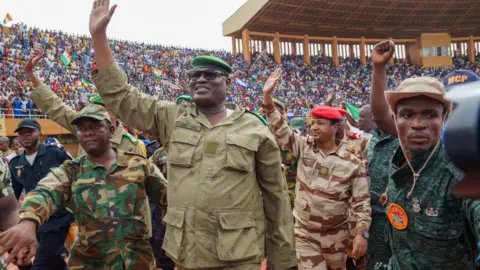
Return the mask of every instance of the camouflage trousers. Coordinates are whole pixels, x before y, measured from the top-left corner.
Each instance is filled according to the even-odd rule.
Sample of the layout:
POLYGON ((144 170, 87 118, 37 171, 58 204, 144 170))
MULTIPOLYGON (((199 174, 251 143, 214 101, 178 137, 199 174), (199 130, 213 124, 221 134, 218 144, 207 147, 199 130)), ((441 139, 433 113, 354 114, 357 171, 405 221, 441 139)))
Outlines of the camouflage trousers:
POLYGON ((181 266, 177 266, 177 270, 258 270, 261 268, 261 264, 259 263, 257 263, 252 264, 246 264, 234 266, 222 267, 209 268, 195 269, 189 269, 181 266))
POLYGON ((349 233, 347 224, 341 226, 341 227, 325 231, 317 231, 315 232, 309 231, 296 221, 295 228, 295 233, 296 253, 298 268, 300 270, 308 269, 323 270, 341 270, 345 268, 347 256, 347 248, 349 237, 349 233))

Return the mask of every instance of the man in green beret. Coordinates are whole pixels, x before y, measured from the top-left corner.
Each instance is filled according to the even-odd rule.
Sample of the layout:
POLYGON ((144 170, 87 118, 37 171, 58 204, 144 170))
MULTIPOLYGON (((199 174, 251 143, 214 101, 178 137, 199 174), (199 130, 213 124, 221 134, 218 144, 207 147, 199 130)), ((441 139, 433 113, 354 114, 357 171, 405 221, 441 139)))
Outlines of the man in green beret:
MULTIPOLYGON (((76 111, 64 103, 62 99, 58 96, 39 79, 34 72, 34 69, 41 60, 43 55, 43 49, 37 49, 32 56, 26 63, 24 67, 24 70, 34 86, 31 97, 33 101, 41 111, 47 115, 49 119, 50 119, 71 132, 72 134, 76 135, 76 127, 70 123, 75 116, 76 111)), ((115 128, 115 131, 111 139, 111 142, 113 147, 123 151, 142 155, 146 157, 146 155, 139 146, 139 141, 134 137, 124 130, 124 128, 120 122, 116 120, 115 116, 109 112, 115 128)), ((103 106, 105 105, 102 99, 99 95, 96 95, 90 99, 90 103, 103 106)), ((77 157, 79 157, 85 153, 84 149, 79 146, 77 157)))
POLYGON ((94 2, 90 18, 90 27, 98 70, 92 72, 92 78, 107 107, 128 125, 141 129, 157 138, 169 153, 167 166, 169 185, 167 193, 168 208, 164 219, 166 230, 163 248, 176 264, 179 270, 215 268, 222 269, 259 269, 264 258, 265 244, 269 261, 275 270, 285 270, 296 266, 293 229, 293 218, 286 185, 282 172, 279 150, 274 137, 257 115, 233 104, 226 104, 227 87, 233 84, 231 67, 219 58, 211 56, 199 56, 192 60, 189 75, 189 87, 193 102, 182 104, 159 101, 140 92, 128 83, 126 73, 116 64, 105 31, 116 6, 109 9, 109 0, 94 2))

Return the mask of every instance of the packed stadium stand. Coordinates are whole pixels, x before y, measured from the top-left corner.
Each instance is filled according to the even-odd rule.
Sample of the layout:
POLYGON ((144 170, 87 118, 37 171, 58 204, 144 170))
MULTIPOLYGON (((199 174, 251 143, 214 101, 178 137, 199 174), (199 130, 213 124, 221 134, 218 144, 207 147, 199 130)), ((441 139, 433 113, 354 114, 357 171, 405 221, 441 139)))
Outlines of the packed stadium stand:
MULTIPOLYGON (((95 68, 94 55, 89 38, 63 32, 39 29, 22 24, 18 24, 10 29, 9 33, 3 33, 0 37, 0 106, 3 116, 20 118, 26 115, 42 116, 30 99, 31 86, 22 69, 23 63, 37 46, 44 48, 45 56, 37 71, 41 78, 72 108, 79 109, 86 103, 95 90, 89 79, 90 72, 95 68), (61 62, 61 56, 67 51, 71 57, 69 63, 61 62)), ((144 92, 160 99, 174 101, 179 95, 187 93, 187 73, 190 68, 190 60, 198 54, 213 54, 223 59, 234 68, 236 81, 229 91, 228 100, 255 111, 261 108, 260 94, 264 83, 273 69, 277 66, 272 55, 265 52, 252 52, 252 61, 246 61, 241 53, 235 54, 225 51, 210 51, 198 49, 167 46, 117 40, 110 40, 117 60, 126 71, 130 82, 144 92)), ((283 102, 287 104, 289 115, 304 116, 309 114, 309 109, 314 105, 322 103, 330 91, 335 90, 338 97, 342 97, 343 101, 359 106, 368 103, 371 75, 371 65, 368 61, 364 67, 356 57, 340 56, 339 64, 336 68, 331 57, 320 55, 310 55, 310 65, 306 64, 303 55, 282 55, 281 64, 284 71, 283 80, 279 88, 278 94, 283 102)), ((453 59, 453 67, 429 68, 409 64, 404 60, 398 58, 388 71, 390 88, 397 86, 403 79, 415 75, 430 75, 440 78, 455 68, 465 68, 479 73, 480 64, 471 64, 467 56, 455 51, 453 59)), ((476 58, 480 60, 480 55, 475 51, 476 58)))

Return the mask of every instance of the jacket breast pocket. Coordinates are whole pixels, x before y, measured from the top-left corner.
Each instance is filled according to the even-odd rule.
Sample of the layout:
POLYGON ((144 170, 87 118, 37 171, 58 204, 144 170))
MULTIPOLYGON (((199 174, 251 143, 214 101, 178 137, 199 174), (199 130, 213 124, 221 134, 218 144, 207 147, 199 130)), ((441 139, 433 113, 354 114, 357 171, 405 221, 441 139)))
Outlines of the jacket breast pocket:
POLYGON ((263 254, 260 250, 257 243, 258 239, 256 231, 254 216, 252 211, 243 211, 234 210, 226 212, 220 212, 219 216, 220 220, 220 226, 217 230, 218 234, 217 241, 217 252, 219 260, 225 262, 233 262, 245 260, 259 256, 263 254))
POLYGON ((244 135, 234 134, 227 134, 226 140, 227 148, 227 167, 233 170, 240 171, 249 172, 254 169, 255 154, 258 149, 258 144, 257 140, 256 140, 244 135))
POLYGON ((101 182, 96 181, 94 177, 89 179, 77 179, 72 187, 72 199, 77 209, 84 209, 83 214, 87 216, 86 219, 88 219, 88 216, 98 219, 108 218, 109 216, 108 196, 105 184, 101 182))
POLYGON ((167 212, 163 220, 166 225, 166 229, 162 248, 174 259, 178 260, 182 260, 185 256, 183 241, 184 243, 184 229, 185 215, 185 211, 176 208, 168 207, 167 212))
POLYGON ((171 147, 168 152, 168 163, 172 165, 183 167, 193 167, 193 156, 197 145, 200 139, 200 134, 190 130, 182 128, 177 128, 172 135, 171 147))

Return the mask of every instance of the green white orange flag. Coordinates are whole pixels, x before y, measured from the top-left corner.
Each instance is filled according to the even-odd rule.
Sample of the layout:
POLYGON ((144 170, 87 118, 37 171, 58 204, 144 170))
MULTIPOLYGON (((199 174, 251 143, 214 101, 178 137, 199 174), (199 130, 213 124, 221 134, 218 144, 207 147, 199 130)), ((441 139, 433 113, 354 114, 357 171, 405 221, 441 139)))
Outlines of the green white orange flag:
POLYGON ((155 77, 157 78, 161 78, 161 76, 163 72, 160 70, 156 68, 152 67, 152 71, 155 77))
POLYGON ((65 66, 68 66, 69 65, 71 61, 71 57, 69 49, 67 48, 63 54, 61 56, 61 60, 65 66))
POLYGON ((9 22, 13 21, 13 19, 9 13, 7 13, 6 16, 3 21, 3 25, 5 25, 9 22))

